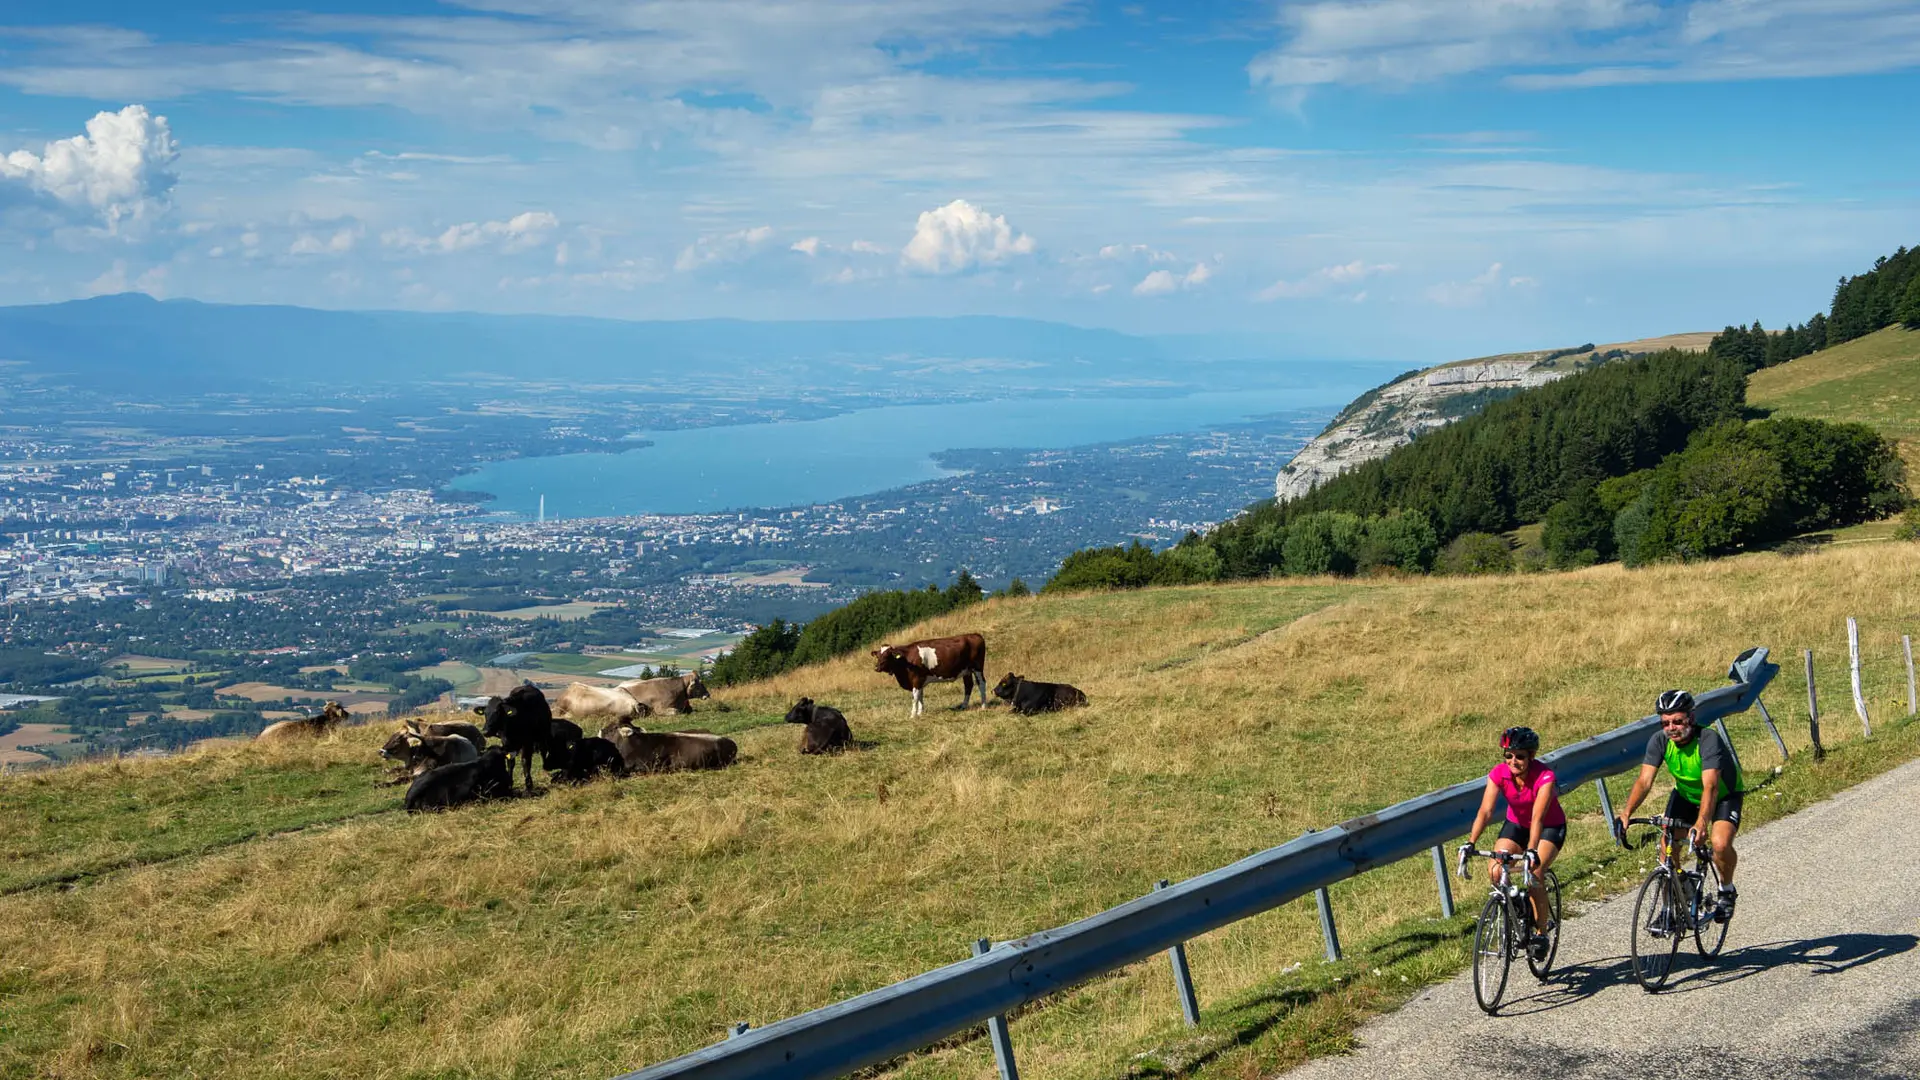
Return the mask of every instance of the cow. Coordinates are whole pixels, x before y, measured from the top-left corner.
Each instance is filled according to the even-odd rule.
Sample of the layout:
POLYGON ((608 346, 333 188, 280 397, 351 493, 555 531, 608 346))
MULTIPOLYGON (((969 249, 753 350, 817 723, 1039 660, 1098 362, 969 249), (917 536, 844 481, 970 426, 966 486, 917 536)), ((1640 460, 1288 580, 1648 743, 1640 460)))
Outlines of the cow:
POLYGON ((451 808, 474 800, 506 797, 511 794, 512 782, 507 750, 496 747, 485 752, 472 761, 441 766, 430 770, 415 778, 406 795, 405 808, 410 813, 451 808))
POLYGON ((600 687, 576 682, 569 685, 554 703, 553 711, 556 716, 575 720, 610 721, 627 721, 651 715, 652 709, 636 701, 633 695, 621 687, 600 687))
POLYGON ((962 710, 968 705, 977 684, 980 700, 979 707, 985 709, 987 702, 987 690, 984 676, 986 649, 984 637, 977 632, 949 637, 914 641, 902 646, 883 644, 871 652, 876 671, 894 675, 900 687, 911 691, 913 700, 909 717, 918 717, 924 713, 923 689, 928 682, 961 679, 963 683, 962 710))
POLYGON ((409 728, 393 734, 378 753, 382 758, 402 764, 406 769, 395 784, 417 777, 433 768, 477 760, 479 753, 468 739, 460 736, 421 735, 409 728))
POLYGON ((541 747, 543 767, 554 772, 558 767, 553 762, 558 761, 563 763, 570 759, 572 746, 584 738, 584 733, 579 726, 566 719, 555 719, 550 722, 548 735, 541 747))
POLYGON ((737 744, 730 738, 705 734, 644 732, 628 724, 613 724, 603 729, 601 735, 617 748, 629 772, 666 772, 699 769, 721 769, 733 763, 737 755, 737 744))
POLYGON ((500 739, 508 758, 518 755, 527 792, 533 790, 531 774, 533 753, 550 743, 553 717, 545 695, 530 682, 524 682, 504 697, 493 695, 486 704, 475 706, 474 711, 484 718, 483 734, 487 737, 500 739))
POLYGON ((407 730, 420 735, 445 736, 456 736, 466 739, 474 746, 476 754, 487 749, 487 739, 476 724, 464 722, 435 722, 423 723, 417 719, 408 719, 404 721, 407 730))
POLYGON ((710 693, 696 672, 682 675, 628 681, 619 684, 619 689, 626 691, 638 702, 648 707, 653 715, 677 715, 692 712, 690 699, 710 698, 710 693))
POLYGON ((994 689, 995 696, 1007 701, 1015 714, 1028 715, 1087 705, 1086 694, 1069 684, 1033 681, 1009 672, 994 689))
POLYGON ((349 713, 337 702, 330 701, 326 703, 319 715, 307 718, 280 721, 265 728, 256 737, 255 742, 268 743, 290 742, 322 735, 335 726, 349 719, 349 713))
POLYGON ((626 764, 617 747, 607 739, 597 736, 583 737, 546 755, 546 767, 556 778, 572 783, 585 783, 597 773, 603 771, 622 778, 627 772, 626 764))
POLYGON ((808 698, 802 698, 786 715, 786 722, 806 725, 800 743, 800 753, 805 754, 835 753, 851 745, 852 739, 849 726, 843 714, 832 706, 818 705, 808 698))

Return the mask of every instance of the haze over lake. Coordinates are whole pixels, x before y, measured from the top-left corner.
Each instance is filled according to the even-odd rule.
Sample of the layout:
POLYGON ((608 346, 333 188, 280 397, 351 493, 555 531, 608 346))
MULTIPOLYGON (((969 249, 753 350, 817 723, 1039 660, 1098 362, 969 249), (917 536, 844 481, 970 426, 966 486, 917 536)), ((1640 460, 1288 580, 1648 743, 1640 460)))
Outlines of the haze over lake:
POLYGON ((943 474, 930 455, 960 448, 1058 448, 1187 431, 1300 408, 1337 408, 1384 377, 1382 367, 1343 367, 1297 386, 1277 386, 1159 398, 1039 398, 867 409, 818 420, 640 433, 653 444, 616 454, 581 454, 499 461, 455 480, 451 488, 494 494, 492 508, 531 518, 543 493, 548 518, 612 516, 647 513, 691 513, 829 502, 925 481, 943 474))

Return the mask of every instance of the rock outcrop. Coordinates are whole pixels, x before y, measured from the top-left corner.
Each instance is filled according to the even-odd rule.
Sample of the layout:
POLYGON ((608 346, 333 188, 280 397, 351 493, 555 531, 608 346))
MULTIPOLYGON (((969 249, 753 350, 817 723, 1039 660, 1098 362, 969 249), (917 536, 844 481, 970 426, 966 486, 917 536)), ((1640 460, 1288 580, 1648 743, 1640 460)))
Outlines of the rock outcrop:
POLYGON ((1300 450, 1276 477, 1275 498, 1284 501, 1302 496, 1334 476, 1386 454, 1421 434, 1478 411, 1493 401, 1528 388, 1539 386, 1610 360, 1670 347, 1703 349, 1711 333, 1688 333, 1608 345, 1505 354, 1451 363, 1407 374, 1351 402, 1322 433, 1300 450))

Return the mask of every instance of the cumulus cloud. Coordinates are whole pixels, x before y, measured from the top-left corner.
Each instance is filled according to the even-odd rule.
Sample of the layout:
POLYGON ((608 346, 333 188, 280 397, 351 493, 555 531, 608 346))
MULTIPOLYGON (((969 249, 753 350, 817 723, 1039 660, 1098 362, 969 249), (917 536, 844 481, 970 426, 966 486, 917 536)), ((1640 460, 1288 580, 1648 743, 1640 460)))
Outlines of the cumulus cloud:
POLYGON ((0 180, 19 183, 69 209, 99 219, 109 232, 118 232, 123 223, 143 221, 163 211, 176 178, 169 169, 179 154, 165 117, 152 116, 143 105, 129 105, 117 112, 100 112, 86 123, 86 134, 48 143, 40 154, 20 149, 0 158, 0 180))
POLYGON ((995 266, 1036 250, 1036 243, 1030 235, 1015 232, 1003 216, 993 214, 962 199, 956 199, 944 206, 921 213, 918 217, 914 234, 901 253, 902 265, 927 273, 957 273, 978 267, 995 266))
POLYGON ((818 255, 824 244, 820 237, 806 237, 790 245, 790 250, 802 253, 810 257, 818 255))
POLYGON ((1198 263, 1184 275, 1177 275, 1170 270, 1160 269, 1152 271, 1133 287, 1132 291, 1135 296, 1161 295, 1201 286, 1212 277, 1212 270, 1204 263, 1198 263))
POLYGON ((323 237, 311 232, 303 232, 297 236, 288 249, 291 255, 342 255, 352 251, 360 237, 360 231, 356 228, 343 228, 335 231, 330 237, 323 237))
POLYGON ((560 222, 556 215, 545 211, 527 211, 503 221, 467 222, 451 226, 436 236, 423 236, 405 227, 382 235, 382 242, 390 247, 426 252, 453 253, 489 246, 496 246, 505 253, 521 251, 540 245, 560 222))
POLYGON ((772 238, 774 230, 769 226, 763 225, 718 235, 701 237, 682 251, 675 262, 675 270, 684 273, 714 264, 737 262, 750 257, 772 238))
MULTIPOLYGON (((1257 293, 1256 299, 1265 302, 1281 299, 1300 299, 1320 297, 1357 284, 1371 277, 1394 272, 1398 268, 1394 263, 1370 264, 1361 259, 1347 263, 1322 268, 1297 280, 1280 280, 1257 293)), ((1356 295, 1364 299, 1364 292, 1356 295)))

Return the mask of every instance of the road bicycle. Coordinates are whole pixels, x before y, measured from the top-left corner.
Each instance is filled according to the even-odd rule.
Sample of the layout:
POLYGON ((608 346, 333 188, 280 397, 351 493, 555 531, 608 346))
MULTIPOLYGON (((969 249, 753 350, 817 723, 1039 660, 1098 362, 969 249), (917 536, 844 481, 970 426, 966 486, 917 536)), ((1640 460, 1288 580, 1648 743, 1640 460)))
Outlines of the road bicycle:
MULTIPOLYGON (((1705 845, 1695 845, 1696 866, 1688 870, 1675 859, 1675 832, 1688 829, 1693 823, 1661 815, 1647 818, 1631 818, 1627 824, 1654 826, 1658 843, 1656 863, 1643 882, 1636 904, 1631 934, 1631 952, 1634 975, 1645 991, 1659 991, 1668 980, 1682 936, 1692 934, 1699 955, 1708 959, 1721 953, 1730 920, 1716 918, 1720 879, 1705 845)), ((1629 848, 1644 847, 1648 840, 1623 844, 1629 848)))
POLYGON ((1557 954, 1561 916, 1561 896, 1558 878, 1550 868, 1538 879, 1546 892, 1548 919, 1544 932, 1548 943, 1538 956, 1528 947, 1533 921, 1528 893, 1535 880, 1523 853, 1478 850, 1464 844, 1459 853, 1458 874, 1467 880, 1469 859, 1482 857, 1494 860, 1499 869, 1475 930, 1473 963, 1476 1000, 1483 1012, 1494 1015, 1505 992, 1510 965, 1516 956, 1523 956, 1532 975, 1544 982, 1557 954))

